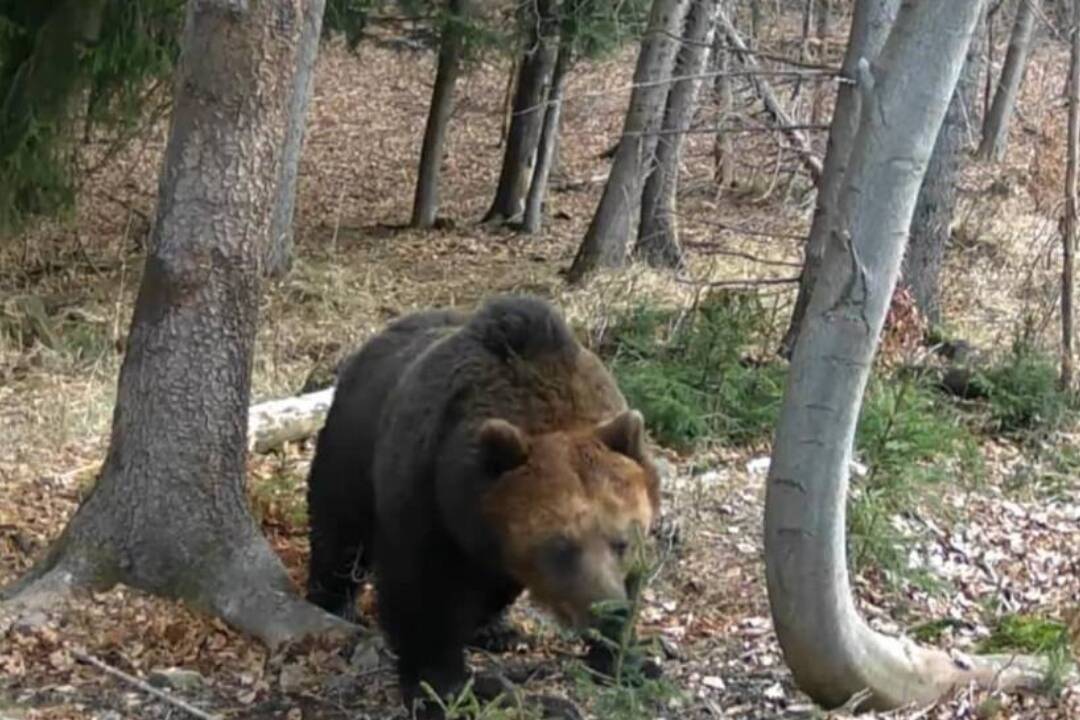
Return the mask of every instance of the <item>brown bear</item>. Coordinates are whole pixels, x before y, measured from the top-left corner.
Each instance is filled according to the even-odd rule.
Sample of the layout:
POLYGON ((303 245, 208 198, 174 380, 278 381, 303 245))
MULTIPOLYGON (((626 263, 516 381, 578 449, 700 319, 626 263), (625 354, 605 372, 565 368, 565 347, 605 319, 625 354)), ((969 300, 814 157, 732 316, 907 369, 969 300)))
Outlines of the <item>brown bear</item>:
POLYGON ((645 447, 642 416, 628 407, 615 382, 600 360, 577 342, 562 318, 546 302, 526 297, 496 297, 468 316, 452 311, 422 311, 392 323, 345 363, 326 424, 319 436, 308 489, 312 553, 308 586, 309 599, 334 612, 351 616, 358 575, 373 565, 380 622, 397 656, 402 696, 408 706, 421 697, 421 681, 443 697, 458 691, 467 678, 463 648, 483 626, 499 616, 525 589, 567 626, 582 629, 593 623, 593 603, 626 599, 624 554, 634 535, 647 533, 659 511, 659 477, 645 447))

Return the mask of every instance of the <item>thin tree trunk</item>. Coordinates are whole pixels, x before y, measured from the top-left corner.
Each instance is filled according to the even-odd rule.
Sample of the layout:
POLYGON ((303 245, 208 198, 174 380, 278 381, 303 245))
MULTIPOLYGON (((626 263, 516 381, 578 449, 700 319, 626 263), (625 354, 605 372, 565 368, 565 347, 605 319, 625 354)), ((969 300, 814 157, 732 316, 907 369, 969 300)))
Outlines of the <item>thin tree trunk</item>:
POLYGON ((955 205, 955 178, 959 160, 958 151, 961 143, 962 123, 959 94, 954 94, 931 155, 912 219, 908 249, 903 259, 901 284, 911 289, 916 308, 932 327, 941 323, 940 293, 940 275, 955 205))
POLYGON ((1071 389, 1073 381, 1073 292, 1074 257, 1077 238, 1077 167, 1080 150, 1080 0, 1073 0, 1068 100, 1067 164, 1065 186, 1065 208, 1062 226, 1063 255, 1061 299, 1062 333, 1061 385, 1064 390, 1071 389))
POLYGON ((600 202, 568 274, 570 283, 579 282, 588 274, 601 267, 612 268, 622 267, 626 262, 629 241, 640 213, 641 193, 645 173, 651 161, 656 143, 656 132, 662 122, 667 97, 681 29, 690 0, 653 0, 648 26, 641 47, 634 75, 634 86, 622 133, 608 179, 600 202))
POLYGON ((981 114, 984 124, 989 113, 992 100, 995 54, 995 22, 997 15, 1004 5, 1004 0, 999 0, 988 6, 986 17, 987 34, 986 57, 986 71, 983 92, 982 110, 981 114))
POLYGON ((677 79, 669 92, 660 136, 657 143, 655 167, 646 180, 642 194, 641 213, 635 255, 654 268, 679 268, 685 263, 678 239, 677 212, 678 178, 683 137, 690 126, 697 107, 697 99, 708 57, 715 25, 716 0, 693 0, 685 22, 682 46, 678 52, 674 74, 677 79))
MULTIPOLYGON (((811 31, 815 24, 815 0, 803 0, 803 14, 801 26, 801 35, 799 45, 799 54, 798 59, 800 63, 808 63, 810 59, 811 31)), ((789 106, 795 107, 802 90, 804 79, 800 74, 793 79, 793 86, 789 102, 789 106)))
POLYGON ((526 233, 538 233, 542 224, 544 202, 550 174, 557 152, 560 120, 567 76, 571 65, 573 50, 572 38, 564 37, 561 41, 551 81, 542 130, 537 149, 537 158, 526 201, 526 207, 523 228, 526 233))
POLYGON ((526 23, 529 28, 528 44, 521 59, 511 121, 494 201, 484 218, 483 222, 506 222, 519 218, 523 213, 530 180, 533 173, 539 140, 545 117, 545 98, 548 94, 557 52, 558 9, 556 0, 533 0, 526 4, 526 23))
POLYGON ((500 132, 500 146, 505 142, 511 125, 513 114, 513 100, 516 83, 519 72, 520 57, 514 57, 508 72, 501 112, 502 120, 500 132))
MULTIPOLYGON (((834 112, 830 127, 822 176, 818 188, 816 207, 805 249, 805 258, 797 295, 789 326, 781 343, 780 355, 790 357, 798 338, 799 330, 819 269, 825 249, 826 241, 833 229, 833 223, 854 138, 858 127, 860 111, 860 98, 853 84, 841 83, 838 88, 834 112)), ((841 71, 843 78, 854 80, 861 58, 873 63, 884 44, 901 0, 856 0, 848 43, 841 71)))
POLYGON ((734 111, 735 100, 732 80, 729 74, 730 64, 730 54, 728 42, 722 33, 715 33, 713 46, 714 65, 717 71, 715 82, 715 91, 718 107, 714 145, 714 177, 719 192, 734 185, 735 181, 732 134, 725 130, 729 117, 734 111))
POLYGON ((1004 63, 992 104, 984 120, 981 143, 977 155, 985 160, 1001 160, 1006 149, 1009 124, 1019 93, 1034 35, 1036 16, 1035 0, 1019 0, 1018 7, 1004 63))
POLYGON ((911 289, 917 309, 932 327, 942 322, 940 302, 940 283, 941 271, 954 214, 956 195, 956 179, 965 130, 965 99, 978 92, 978 63, 981 50, 973 36, 962 71, 934 145, 917 199, 910 230, 908 247, 903 259, 900 284, 911 289))
POLYGON ((341 622, 297 597, 285 569, 249 515, 244 488, 248 405, 259 292, 259 263, 268 238, 276 180, 289 122, 293 71, 297 64, 306 4, 279 0, 240 5, 224 0, 189 1, 156 219, 120 376, 110 444, 99 480, 42 562, 4 594, 6 619, 79 588, 106 589, 117 583, 188 602, 273 645, 309 633, 344 627, 341 622))
POLYGON ((981 131, 982 116, 980 98, 984 71, 989 74, 987 66, 988 19, 989 5, 985 4, 977 24, 960 82, 960 94, 963 128, 966 139, 965 144, 973 147, 977 144, 978 136, 981 131))
POLYGON ((439 199, 439 177, 447 128, 453 107, 454 92, 460 70, 461 59, 464 43, 464 30, 462 26, 469 12, 468 0, 448 0, 448 19, 443 27, 433 92, 422 145, 411 223, 414 228, 431 228, 437 219, 439 199))
POLYGON ((859 63, 858 82, 864 107, 876 109, 862 114, 845 176, 833 241, 828 243, 819 281, 814 287, 802 335, 795 349, 776 435, 767 485, 765 539, 767 582, 774 627, 787 663, 799 687, 825 708, 834 708, 864 695, 858 709, 890 709, 909 704, 925 705, 971 680, 1001 688, 1036 685, 1044 677, 1033 671, 1041 664, 1028 658, 970 658, 970 664, 956 662, 948 653, 922 648, 908 640, 886 636, 872 629, 858 613, 852 596, 845 551, 845 511, 849 464, 859 411, 879 337, 900 268, 904 242, 927 161, 959 75, 982 0, 952 0, 947 3, 905 2, 872 74, 869 63, 859 63))
POLYGON ((751 20, 750 35, 748 45, 751 49, 756 48, 763 24, 763 15, 762 0, 750 0, 751 20))
MULTIPOLYGON (((820 64, 825 64, 828 60, 830 23, 831 17, 831 0, 816 0, 817 4, 815 33, 817 42, 817 57, 820 64)), ((824 90, 821 83, 815 83, 814 87, 810 121, 811 125, 820 125, 823 112, 824 90)))
POLYGON ((314 72, 326 0, 313 0, 304 5, 304 27, 301 35, 299 59, 293 80, 291 92, 289 123, 282 152, 281 169, 276 189, 269 240, 263 266, 264 275, 268 277, 282 277, 291 269, 294 243, 294 220, 299 164, 303 147, 308 109, 314 86, 314 72))

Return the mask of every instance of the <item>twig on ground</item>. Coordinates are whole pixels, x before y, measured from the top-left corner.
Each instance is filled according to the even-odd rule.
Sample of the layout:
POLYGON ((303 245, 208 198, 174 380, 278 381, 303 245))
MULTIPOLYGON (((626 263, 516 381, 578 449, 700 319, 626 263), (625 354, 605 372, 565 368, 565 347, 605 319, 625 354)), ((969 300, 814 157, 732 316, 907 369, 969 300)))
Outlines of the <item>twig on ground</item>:
POLYGON ((219 716, 207 713, 178 698, 174 697, 142 680, 107 664, 97 658, 78 650, 72 650, 72 655, 78 660, 94 666, 107 674, 124 681, 140 690, 174 706, 201 720, 222 720, 219 716))

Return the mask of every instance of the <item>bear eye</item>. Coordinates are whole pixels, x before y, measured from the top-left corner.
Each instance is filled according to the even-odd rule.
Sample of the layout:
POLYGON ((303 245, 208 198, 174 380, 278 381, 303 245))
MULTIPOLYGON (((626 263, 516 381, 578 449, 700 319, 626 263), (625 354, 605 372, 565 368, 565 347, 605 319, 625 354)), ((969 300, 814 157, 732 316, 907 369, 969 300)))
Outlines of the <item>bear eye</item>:
POLYGON ((628 550, 629 544, 625 539, 619 539, 611 540, 610 545, 612 550, 619 559, 623 558, 628 550))
POLYGON ((567 571, 573 568, 577 563, 580 553, 580 548, 577 543, 565 536, 560 536, 550 540, 546 549, 546 553, 552 565, 561 570, 567 571))

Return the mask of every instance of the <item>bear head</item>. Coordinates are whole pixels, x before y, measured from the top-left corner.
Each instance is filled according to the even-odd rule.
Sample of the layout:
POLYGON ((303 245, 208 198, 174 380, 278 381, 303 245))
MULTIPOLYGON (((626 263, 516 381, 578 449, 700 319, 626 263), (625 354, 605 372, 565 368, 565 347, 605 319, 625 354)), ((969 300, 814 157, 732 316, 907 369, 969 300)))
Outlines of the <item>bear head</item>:
POLYGON ((594 623, 593 606, 598 602, 627 600, 626 583, 630 551, 648 532, 659 511, 659 478, 645 447, 643 418, 639 412, 629 409, 607 421, 577 429, 530 435, 503 419, 489 419, 480 426, 479 445, 482 461, 495 479, 484 495, 483 512, 500 545, 504 568, 536 601, 550 609, 562 624, 580 630, 594 623))

